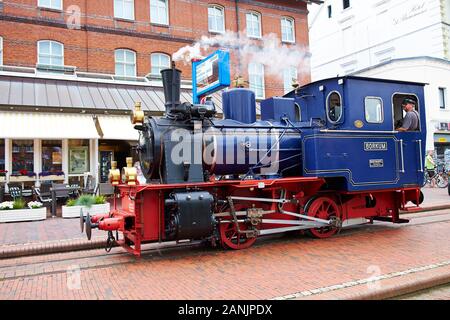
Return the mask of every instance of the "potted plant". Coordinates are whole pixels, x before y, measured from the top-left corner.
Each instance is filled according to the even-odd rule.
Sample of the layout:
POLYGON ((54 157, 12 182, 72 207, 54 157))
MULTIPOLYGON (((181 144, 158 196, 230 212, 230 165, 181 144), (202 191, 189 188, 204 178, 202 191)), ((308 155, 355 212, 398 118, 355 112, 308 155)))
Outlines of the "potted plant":
POLYGON ((64 180, 64 172, 60 171, 44 171, 39 174, 39 180, 44 181, 51 181, 64 180))
POLYGON ((35 221, 41 220, 45 220, 47 215, 47 210, 42 203, 32 201, 27 204, 23 199, 17 199, 14 201, 9 201, 0 203, 0 223, 12 222, 35 221))
POLYGON ((80 210, 83 210, 83 215, 86 216, 88 211, 91 216, 99 214, 104 214, 110 212, 110 204, 106 200, 106 198, 102 196, 83 195, 76 199, 71 199, 67 202, 65 206, 62 206, 62 218, 80 218, 80 210))
POLYGON ((6 175, 8 171, 6 170, 0 170, 0 183, 4 183, 6 180, 6 175))

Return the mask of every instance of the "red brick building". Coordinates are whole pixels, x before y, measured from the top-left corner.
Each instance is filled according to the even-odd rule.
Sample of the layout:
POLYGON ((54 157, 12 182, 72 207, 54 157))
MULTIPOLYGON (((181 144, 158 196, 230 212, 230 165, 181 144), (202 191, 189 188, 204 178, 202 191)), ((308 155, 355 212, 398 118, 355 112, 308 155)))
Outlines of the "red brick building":
MULTIPOLYGON (((165 110, 161 80, 156 77, 161 69, 169 67, 172 54, 181 48, 193 44, 204 35, 212 36, 240 31, 261 46, 266 35, 276 34, 282 45, 292 48, 308 46, 307 11, 307 0, 128 0, 0 0, 0 187, 14 183, 29 191, 32 186, 39 187, 58 180, 83 185, 89 175, 97 182, 106 182, 112 159, 118 162, 119 167, 125 166, 125 158, 131 154, 138 137, 129 120, 129 115, 136 101, 140 101, 145 112, 152 115, 162 115, 165 110)), ((310 81, 309 68, 298 70, 279 68, 280 77, 270 76, 262 64, 239 61, 235 52, 231 51, 232 77, 236 76, 236 70, 248 80, 259 98, 281 95, 291 87, 293 77, 303 84, 310 81)), ((190 80, 192 67, 188 64, 176 63, 183 73, 181 102, 192 101, 190 80)), ((222 113, 220 100, 217 93, 213 97, 218 113, 222 113)))
MULTIPOLYGON (((307 17, 306 1, 298 0, 287 1, 249 0, 234 1, 228 0, 105 0, 2 0, 0 4, 0 35, 3 39, 3 65, 35 67, 38 62, 38 42, 44 40, 54 41, 63 45, 63 64, 67 66, 75 66, 79 72, 115 74, 115 53, 117 49, 131 50, 130 59, 134 54, 135 75, 144 76, 152 72, 152 54, 161 53, 170 56, 180 48, 193 43, 203 35, 219 34, 226 30, 248 32, 248 24, 252 23, 252 32, 263 36, 274 32, 282 40, 282 27, 285 31, 284 44, 308 46, 307 17)), ((265 96, 279 95, 283 93, 283 82, 265 75, 265 96)), ((301 84, 310 81, 310 75, 303 72, 297 76, 301 84)), ((190 66, 179 65, 185 78, 190 78, 190 66)), ((154 61, 161 61, 161 57, 154 56, 154 61)), ((246 72, 242 75, 248 79, 246 72)))

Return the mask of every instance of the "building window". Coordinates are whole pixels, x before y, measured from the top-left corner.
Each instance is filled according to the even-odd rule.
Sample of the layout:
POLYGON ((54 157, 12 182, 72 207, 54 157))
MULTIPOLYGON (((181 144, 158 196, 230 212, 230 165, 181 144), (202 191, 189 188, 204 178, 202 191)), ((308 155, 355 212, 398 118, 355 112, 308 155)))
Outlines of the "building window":
POLYGON ((34 169, 34 144, 33 140, 12 140, 12 174, 18 174, 25 175, 28 173, 32 173, 34 169))
POLYGON ((284 93, 287 93, 293 90, 293 88, 292 84, 295 82, 297 82, 297 69, 294 67, 290 67, 283 70, 284 93))
POLYGON ((295 41, 295 34, 294 19, 287 17, 283 17, 281 20, 282 42, 287 42, 294 43, 295 41))
POLYGON ((368 123, 378 123, 378 124, 383 122, 383 103, 381 98, 377 97, 366 97, 365 100, 365 118, 368 123))
POLYGON ((249 63, 248 69, 249 77, 249 85, 250 89, 254 91, 256 99, 264 99, 265 95, 264 73, 264 65, 259 63, 249 63))
POLYGON ((49 8, 51 9, 62 10, 62 0, 38 0, 38 7, 49 8))
POLYGON ((208 7, 208 29, 210 32, 219 33, 225 33, 225 29, 224 8, 219 6, 212 6, 208 7))
POLYGON ((158 75, 160 75, 161 70, 165 69, 170 68, 170 56, 166 54, 160 53, 154 53, 152 54, 151 55, 151 74, 158 75))
POLYGON ((247 13, 246 16, 247 37, 257 38, 261 38, 261 17, 259 13, 252 12, 254 13, 247 13))
POLYGON ((446 109, 446 88, 439 88, 439 104, 441 109, 446 109))
POLYGON ((328 7, 328 18, 332 18, 332 7, 330 4, 328 7))
POLYGON ((327 114, 328 120, 332 123, 336 123, 341 119, 342 115, 342 107, 341 100, 342 100, 340 95, 337 91, 333 91, 328 95, 326 108, 327 110, 327 114))
MULTIPOLYGON (((5 170, 5 141, 4 139, 0 139, 0 172, 5 170)), ((0 173, 0 175, 1 177, 2 175, 0 173)))
POLYGON ((58 42, 54 41, 43 40, 38 42, 38 64, 42 65, 55 66, 64 66, 64 45, 58 42))
POLYGON ((168 0, 150 0, 150 12, 151 22, 157 24, 168 25, 169 23, 168 6, 168 0))
POLYGON ((114 0, 114 16, 117 18, 127 19, 130 20, 134 20, 134 0, 114 0))
POLYGON ((343 8, 344 10, 350 7, 350 0, 343 0, 343 8))
POLYGON ((62 140, 42 140, 42 172, 62 172, 62 140))
POLYGON ((3 39, 4 38, 0 37, 0 65, 3 65, 3 39))
POLYGON ((119 49, 115 51, 115 73, 117 76, 132 77, 136 77, 136 54, 134 51, 125 49, 119 49))

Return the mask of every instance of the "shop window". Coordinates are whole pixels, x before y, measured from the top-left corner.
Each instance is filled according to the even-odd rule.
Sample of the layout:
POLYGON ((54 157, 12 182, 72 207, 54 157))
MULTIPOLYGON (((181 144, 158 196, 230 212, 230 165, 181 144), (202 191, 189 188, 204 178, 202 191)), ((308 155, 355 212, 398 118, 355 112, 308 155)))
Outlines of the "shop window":
POLYGON ((134 0, 114 0, 114 16, 117 18, 132 20, 134 20, 134 0))
POLYGON ((166 54, 160 53, 154 53, 152 54, 151 55, 151 73, 155 75, 161 75, 161 70, 165 69, 170 68, 170 56, 166 54))
POLYGON ((247 13, 246 16, 246 24, 247 36, 253 38, 261 38, 261 17, 259 13, 253 12, 251 13, 247 13))
POLYGON ((365 118, 368 123, 382 123, 383 121, 383 103, 381 98, 375 97, 366 97, 365 100, 365 118))
POLYGON ((335 123, 337 123, 342 117, 342 100, 340 94, 336 91, 332 91, 329 95, 327 99, 327 116, 330 122, 335 123))
POLYGON ((332 7, 330 4, 328 7, 328 18, 332 18, 332 7))
POLYGON ((168 0, 150 0, 150 15, 151 23, 166 25, 170 24, 169 23, 168 2, 168 0))
POLYGON ((255 97, 258 99, 264 99, 265 95, 264 73, 264 65, 259 63, 249 63, 248 67, 249 79, 249 88, 255 92, 255 97))
POLYGON ((0 139, 0 171, 4 171, 6 166, 5 165, 5 141, 4 139, 0 139))
POLYGON ((224 33, 225 31, 225 26, 224 9, 223 7, 215 5, 208 7, 208 29, 210 32, 219 33, 224 33))
POLYGON ((115 73, 117 76, 132 77, 136 77, 136 54, 133 50, 119 49, 115 51, 115 73))
POLYGON ((343 0, 343 8, 344 10, 350 7, 350 0, 343 0))
POLYGON ((293 19, 289 17, 282 17, 281 21, 282 41, 285 42, 293 43, 295 42, 294 19, 293 19))
POLYGON ((62 172, 62 140, 42 140, 42 172, 62 172))
POLYGON ((89 165, 90 160, 89 151, 89 140, 85 139, 81 140, 77 139, 75 140, 69 140, 69 174, 78 175, 82 175, 90 170, 89 165))
POLYGON ((28 173, 34 172, 34 144, 33 140, 12 140, 12 174, 20 174, 25 175, 28 173))

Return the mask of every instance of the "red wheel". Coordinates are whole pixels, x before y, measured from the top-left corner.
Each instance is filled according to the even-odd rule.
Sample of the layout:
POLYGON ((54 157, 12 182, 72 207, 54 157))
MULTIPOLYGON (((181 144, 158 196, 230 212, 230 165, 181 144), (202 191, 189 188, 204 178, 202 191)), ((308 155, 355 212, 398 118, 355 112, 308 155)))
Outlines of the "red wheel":
MULTIPOLYGON (((340 218, 340 214, 339 207, 331 198, 325 197, 319 197, 319 198, 312 200, 312 203, 308 207, 307 211, 308 215, 313 217, 322 219, 327 220, 334 218, 340 218)), ((338 229, 333 226, 322 227, 308 230, 311 235, 317 238, 328 238, 332 236, 336 233, 338 229)))
MULTIPOLYGON (((221 243, 224 248, 228 248, 236 250, 244 249, 248 248, 254 244, 256 240, 256 237, 251 238, 244 234, 238 234, 236 226, 232 221, 228 223, 220 223, 219 230, 220 231, 221 243)), ((248 230, 247 224, 239 223, 239 227, 241 231, 248 230)))

